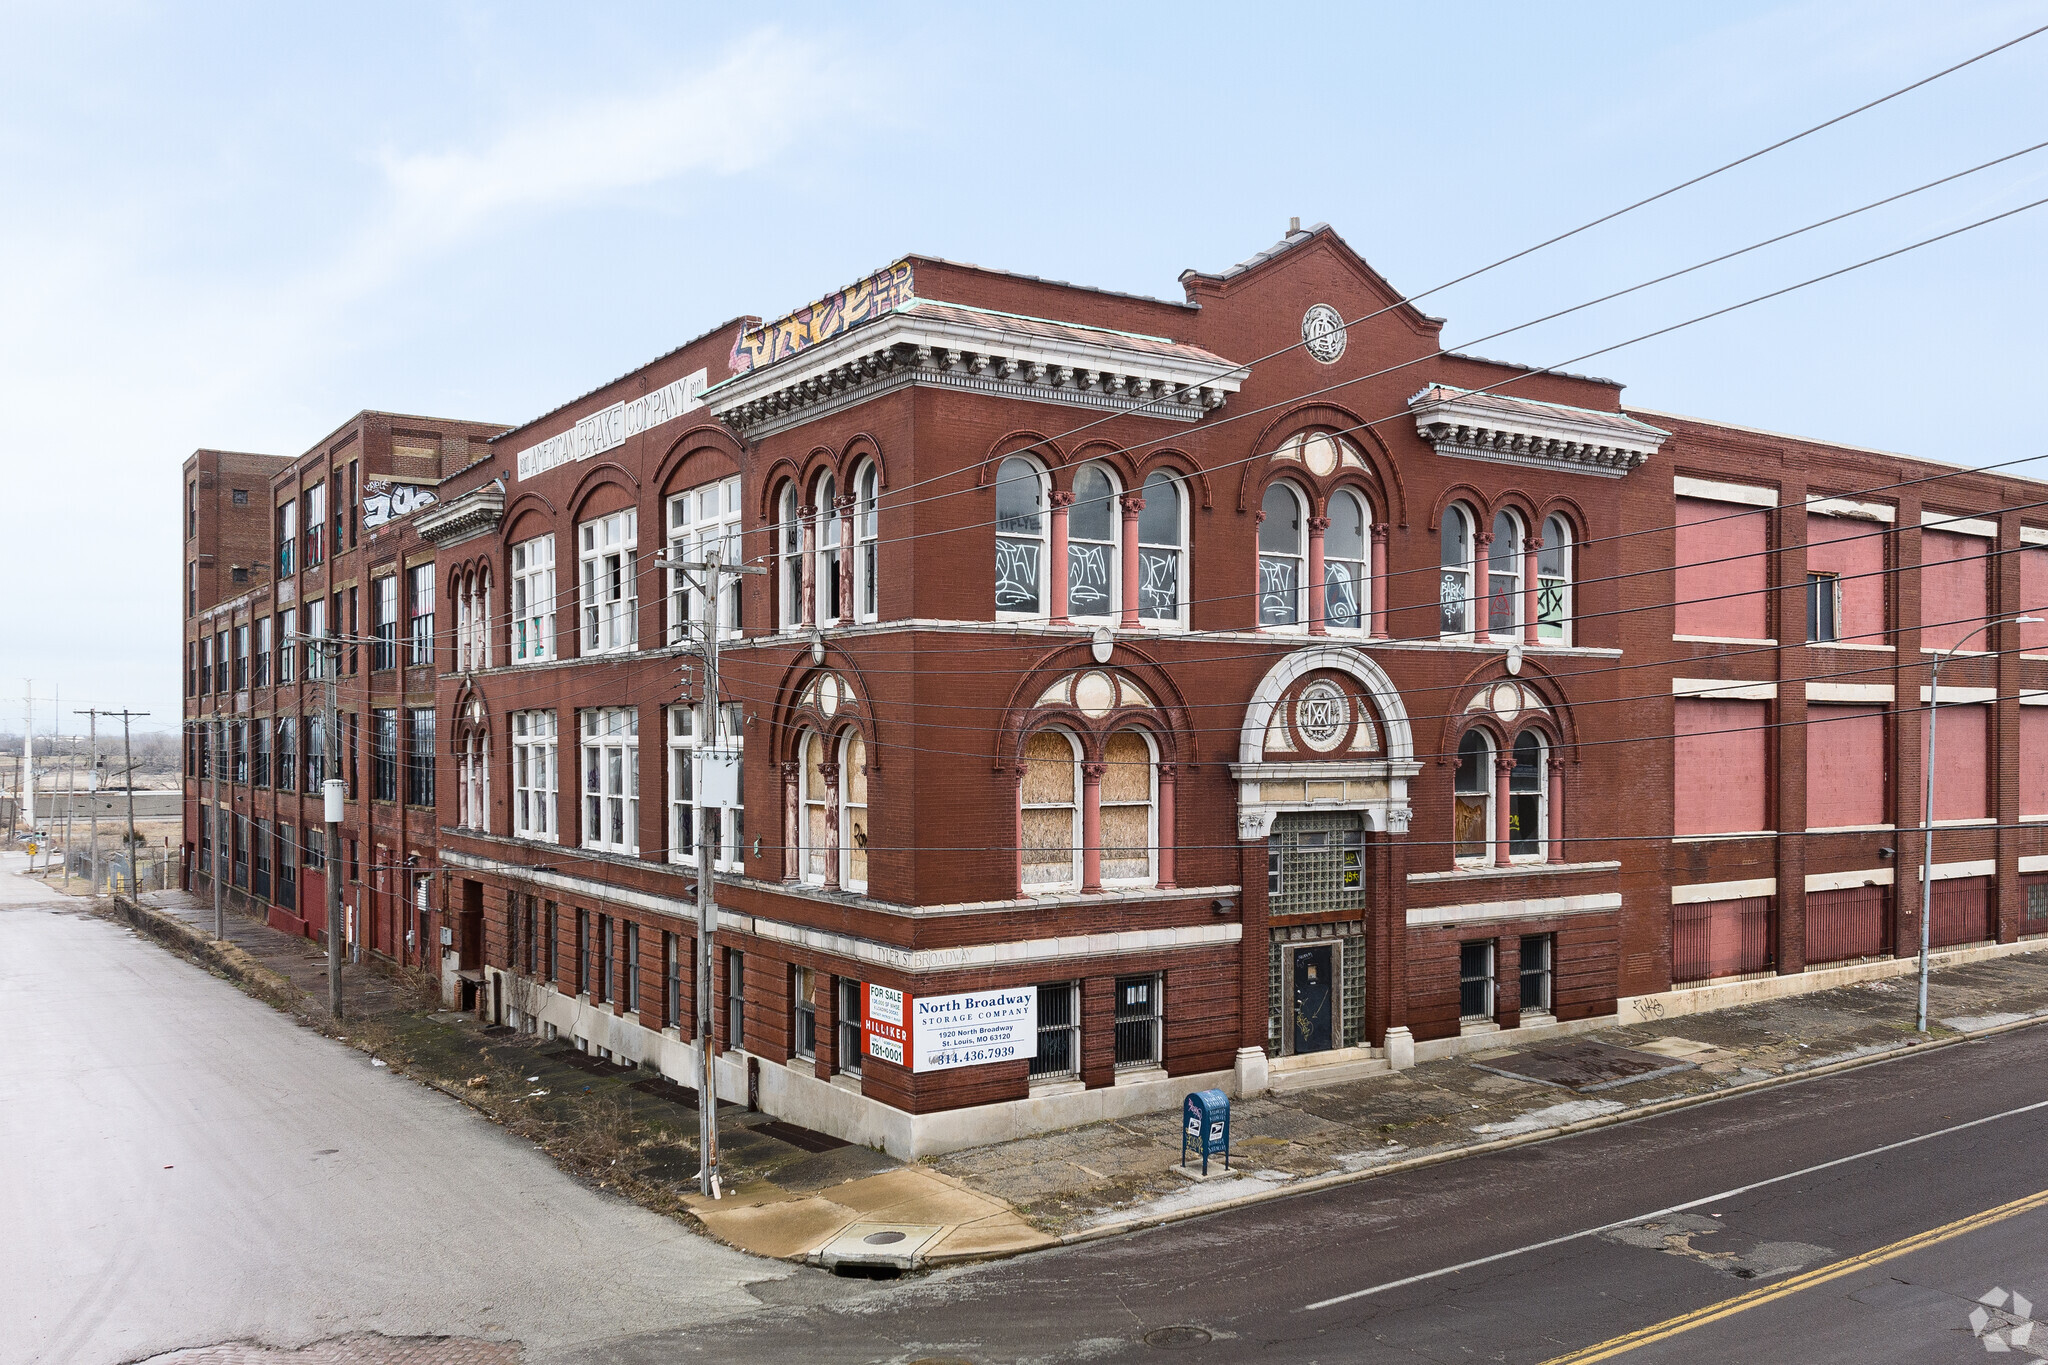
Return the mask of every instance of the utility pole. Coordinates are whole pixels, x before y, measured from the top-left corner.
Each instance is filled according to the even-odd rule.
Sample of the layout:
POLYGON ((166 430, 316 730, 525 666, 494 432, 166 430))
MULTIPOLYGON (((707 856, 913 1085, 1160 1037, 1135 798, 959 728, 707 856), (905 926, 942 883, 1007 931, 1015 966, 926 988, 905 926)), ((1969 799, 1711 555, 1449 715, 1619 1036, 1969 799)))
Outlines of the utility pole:
POLYGON ((713 1029, 715 908, 713 871, 719 846, 706 813, 704 778, 711 766, 705 761, 718 746, 720 715, 719 652, 720 638, 719 601, 724 574, 766 574, 764 566, 722 566, 720 546, 706 546, 702 560, 680 563, 676 569, 701 573, 700 616, 705 668, 696 790, 699 795, 697 893, 698 932, 697 939, 696 992, 698 1021, 696 1047, 700 1079, 698 1105, 700 1112, 700 1191, 715 1199, 721 1197, 718 1167, 716 1110, 717 1096, 710 1036, 713 1029))
POLYGON ((38 828, 36 820, 33 754, 33 709, 32 680, 25 680, 24 710, 25 716, 22 780, 24 807, 24 824, 31 839, 36 835, 38 828))
POLYGON ((99 757, 96 727, 97 709, 75 710, 73 714, 88 714, 90 730, 90 767, 88 777, 88 791, 91 802, 89 821, 89 837, 91 845, 89 856, 89 874, 91 878, 91 894, 96 898, 100 892, 101 885, 97 835, 97 797, 100 787, 99 757))
POLYGON ((341 890, 342 860, 341 826, 344 816, 345 784, 341 776, 342 752, 338 706, 338 678, 342 641, 324 636, 295 635, 293 639, 308 644, 308 662, 316 658, 325 685, 322 789, 325 842, 323 857, 327 905, 328 975, 330 1016, 337 1021, 343 1017, 342 959, 345 948, 341 890))
MULTIPOLYGON (((208 748, 211 756, 210 771, 213 787, 214 828, 213 833, 212 887, 214 918, 214 935, 217 942, 226 940, 222 876, 224 851, 219 837, 221 830, 221 772, 226 759, 226 726, 221 717, 221 694, 216 690, 214 717, 208 723, 208 748)), ((228 824, 231 847, 234 828, 233 817, 230 813, 228 824)))
POLYGON ((130 719, 149 715, 143 712, 132 712, 124 708, 120 713, 123 725, 123 751, 127 782, 127 844, 131 896, 139 896, 140 892, 136 846, 134 800, 134 769, 130 739, 130 719))
POLYGON ((71 875, 71 855, 73 848, 73 829, 77 789, 75 766, 75 734, 71 742, 66 764, 66 803, 63 866, 63 884, 67 891, 71 875))

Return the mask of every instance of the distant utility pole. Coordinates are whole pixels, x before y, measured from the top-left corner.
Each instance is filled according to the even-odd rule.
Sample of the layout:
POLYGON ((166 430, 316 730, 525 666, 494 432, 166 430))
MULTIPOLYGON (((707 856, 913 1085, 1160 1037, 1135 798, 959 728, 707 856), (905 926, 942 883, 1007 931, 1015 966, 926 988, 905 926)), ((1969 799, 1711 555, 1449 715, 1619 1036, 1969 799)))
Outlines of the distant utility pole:
POLYGON ((91 714, 118 716, 122 719, 124 770, 127 780, 127 840, 130 881, 129 891, 132 896, 140 893, 136 846, 132 750, 129 723, 134 719, 147 717, 150 713, 124 710, 97 710, 91 714))
POLYGON ((700 619, 705 670, 698 758, 701 766, 694 786, 698 796, 697 941, 696 986, 697 990, 700 1134, 700 1191, 716 1199, 721 1197, 718 1168, 716 1109, 717 1094, 710 1043, 715 998, 713 956, 716 919, 713 870, 724 823, 720 820, 720 836, 713 835, 704 780, 710 769, 709 759, 719 737, 719 654, 720 636, 719 601, 724 575, 766 574, 764 566, 722 565, 720 546, 706 546, 702 560, 679 563, 676 568, 701 574, 700 619))
POLYGON ((91 846, 89 856, 89 874, 91 878, 91 894, 96 897, 101 890, 100 868, 97 835, 97 797, 99 790, 99 756, 96 727, 97 709, 75 710, 73 714, 85 714, 89 716, 91 765, 88 776, 88 789, 91 805, 89 820, 89 837, 91 846))
POLYGON ((37 831, 35 803, 33 753, 33 711, 32 680, 25 679, 24 709, 25 715, 22 780, 24 806, 23 823, 32 838, 37 831))
POLYGON ((342 642, 338 637, 295 635, 291 638, 308 644, 308 662, 317 657, 325 684, 322 794, 326 845, 323 855, 327 900, 328 975, 330 1015, 338 1021, 343 1017, 342 966, 344 927, 340 881, 343 872, 341 826, 344 814, 345 784, 341 776, 343 758, 338 707, 338 679, 342 642))

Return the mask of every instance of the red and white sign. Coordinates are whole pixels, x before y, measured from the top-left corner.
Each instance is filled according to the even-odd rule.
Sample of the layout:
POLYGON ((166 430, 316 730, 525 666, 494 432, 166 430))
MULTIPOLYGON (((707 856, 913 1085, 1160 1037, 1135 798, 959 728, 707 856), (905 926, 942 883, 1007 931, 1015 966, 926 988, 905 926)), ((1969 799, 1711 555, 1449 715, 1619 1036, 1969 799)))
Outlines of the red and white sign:
POLYGON ((871 983, 867 987, 862 1020, 863 1047, 866 1054, 897 1065, 905 1065, 908 1042, 907 1010, 910 1003, 902 991, 871 983))

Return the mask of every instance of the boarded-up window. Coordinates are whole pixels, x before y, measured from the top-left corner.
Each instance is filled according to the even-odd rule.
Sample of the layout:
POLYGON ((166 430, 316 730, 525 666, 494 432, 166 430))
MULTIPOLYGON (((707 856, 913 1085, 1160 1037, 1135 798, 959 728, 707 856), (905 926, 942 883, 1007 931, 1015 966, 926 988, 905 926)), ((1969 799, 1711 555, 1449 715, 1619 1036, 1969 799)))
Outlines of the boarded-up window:
POLYGON ((1932 889, 1929 934, 1931 946, 1946 946, 1983 941, 1994 937, 1990 917, 1989 878, 1979 876, 1936 881, 1932 889))
POLYGON ((1936 727, 1937 759, 1935 769, 1933 818, 1938 821, 1983 818, 1989 814, 1987 784, 1987 743, 1989 727, 1989 707, 1977 704, 1963 705, 1942 703, 1936 727))
POLYGON ((1880 955, 1885 950, 1886 887, 1869 886, 1808 893, 1806 897, 1806 956, 1809 963, 1835 962, 1880 955))
POLYGON ((2019 627, 2021 648, 2025 653, 2048 654, 2048 547, 2028 547, 2021 552, 2020 589, 2021 612, 2043 618, 2041 622, 2024 624, 2019 627))
POLYGON ((2019 778, 2021 814, 2026 815, 2048 815, 2048 707, 2027 706, 2020 708, 2019 778))
POLYGON ((1026 739, 1025 772, 1022 790, 1022 880, 1025 887, 1045 887, 1072 884, 1078 880, 1077 847, 1078 842, 1077 765, 1078 753, 1071 738, 1063 731, 1043 731, 1026 739))
POLYGON ((1766 704, 1760 701, 1681 698, 1675 701, 1674 824, 1678 835, 1757 831, 1767 828, 1765 764, 1767 749, 1766 704))
POLYGON ((1772 897, 1673 905, 1673 984, 1696 982, 1769 970, 1773 966, 1774 913, 1772 897))
POLYGON ((1879 522, 1811 515, 1807 518, 1808 572, 1836 574, 1840 600, 1835 639, 1884 644, 1885 610, 1885 526, 1879 522))
POLYGON ((1128 729, 1112 735, 1103 747, 1104 771, 1100 793, 1102 841, 1101 876, 1106 881, 1146 880, 1152 875, 1152 754, 1146 737, 1128 729))
MULTIPOLYGON (((1929 529, 1922 532, 1922 568, 1920 578, 1922 645, 1926 648, 1956 648, 1984 622, 1988 609, 1987 553, 1994 547, 1990 539, 1929 529)), ((1990 648, 1980 637, 1970 647, 1981 649, 1990 648)))
POLYGON ((1762 509, 1746 510, 1738 505, 1681 497, 1676 500, 1677 532, 1675 634, 1757 640, 1767 636, 1766 559, 1769 511, 1762 509))
POLYGON ((1807 753, 1806 812, 1808 828, 1879 824, 1887 820, 1884 707, 1809 705, 1806 732, 1807 753))

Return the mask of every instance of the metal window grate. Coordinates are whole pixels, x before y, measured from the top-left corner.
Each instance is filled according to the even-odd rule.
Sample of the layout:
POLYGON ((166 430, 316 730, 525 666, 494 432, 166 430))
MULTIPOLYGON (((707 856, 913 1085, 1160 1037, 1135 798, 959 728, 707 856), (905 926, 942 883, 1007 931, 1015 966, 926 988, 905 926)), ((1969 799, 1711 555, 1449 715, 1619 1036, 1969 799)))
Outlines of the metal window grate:
POLYGON ((1362 816, 1345 812, 1283 813, 1276 818, 1269 840, 1269 914, 1276 916, 1354 910, 1365 906, 1362 816))
POLYGON ((1157 974, 1116 978, 1114 1023, 1115 1065, 1118 1069, 1156 1065, 1161 1060, 1160 1039, 1162 980, 1157 974))
POLYGON ((1076 1004, 1076 990, 1073 982, 1038 986, 1037 1050, 1028 1067, 1029 1077, 1056 1077, 1078 1074, 1080 1059, 1079 1034, 1079 1014, 1076 1004))

